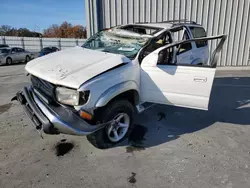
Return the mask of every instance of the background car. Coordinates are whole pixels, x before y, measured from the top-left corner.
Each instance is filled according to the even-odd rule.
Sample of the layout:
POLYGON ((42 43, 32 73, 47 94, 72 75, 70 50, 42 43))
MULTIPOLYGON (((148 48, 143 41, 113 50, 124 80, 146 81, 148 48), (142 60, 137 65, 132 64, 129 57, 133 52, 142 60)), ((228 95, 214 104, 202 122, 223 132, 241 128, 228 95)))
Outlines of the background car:
POLYGON ((40 52, 40 56, 39 54, 40 57, 48 54, 51 53, 61 50, 59 48, 55 47, 47 47, 43 48, 40 52))
POLYGON ((29 62, 32 58, 32 54, 29 52, 21 48, 17 47, 14 47, 10 48, 0 48, 0 65, 4 65, 5 64, 9 65, 14 63, 23 62, 29 62))
POLYGON ((0 44, 0 48, 4 48, 9 47, 8 45, 4 44, 0 44))

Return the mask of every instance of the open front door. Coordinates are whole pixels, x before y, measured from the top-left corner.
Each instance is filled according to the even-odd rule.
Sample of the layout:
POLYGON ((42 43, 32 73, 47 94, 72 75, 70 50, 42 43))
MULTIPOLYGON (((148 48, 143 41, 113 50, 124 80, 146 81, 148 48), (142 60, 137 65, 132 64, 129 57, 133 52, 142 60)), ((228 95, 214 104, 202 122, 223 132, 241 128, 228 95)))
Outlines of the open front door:
POLYGON ((170 105, 177 106, 199 109, 207 110, 211 91, 216 69, 217 57, 222 47, 225 40, 226 40, 226 35, 215 37, 208 37, 177 42, 171 44, 160 48, 156 50, 147 56, 142 60, 141 67, 141 100, 144 102, 151 102, 170 105), (212 40, 214 39, 221 39, 221 40, 210 59, 210 66, 202 66, 182 64, 176 64, 176 51, 179 45, 189 43, 193 41, 202 40, 212 40))

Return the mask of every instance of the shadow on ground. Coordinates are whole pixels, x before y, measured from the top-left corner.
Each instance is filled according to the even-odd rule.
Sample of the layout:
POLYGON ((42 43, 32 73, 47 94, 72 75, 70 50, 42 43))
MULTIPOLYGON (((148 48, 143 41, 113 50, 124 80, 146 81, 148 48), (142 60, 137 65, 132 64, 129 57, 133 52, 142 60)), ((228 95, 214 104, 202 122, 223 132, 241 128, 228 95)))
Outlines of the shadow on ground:
MULTIPOLYGON (((161 105, 157 105, 146 111, 138 116, 135 128, 132 132, 132 136, 128 140, 130 145, 135 146, 135 148, 127 147, 127 152, 132 152, 137 146, 141 150, 147 147, 152 147, 178 138, 182 135, 188 133, 192 133, 206 128, 217 122, 228 123, 240 125, 250 125, 250 77, 230 77, 228 78, 215 78, 214 84, 211 95, 210 103, 208 111, 204 111, 161 105)), ((128 143, 121 143, 121 145, 128 145, 128 143)))

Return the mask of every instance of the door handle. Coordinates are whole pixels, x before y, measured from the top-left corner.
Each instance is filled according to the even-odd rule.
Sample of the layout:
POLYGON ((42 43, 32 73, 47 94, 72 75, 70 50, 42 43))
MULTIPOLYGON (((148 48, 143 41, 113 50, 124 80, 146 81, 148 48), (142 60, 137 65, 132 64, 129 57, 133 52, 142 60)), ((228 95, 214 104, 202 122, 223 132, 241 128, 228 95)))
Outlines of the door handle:
POLYGON ((207 77, 194 77, 193 81, 194 80, 196 82, 207 82, 207 77))

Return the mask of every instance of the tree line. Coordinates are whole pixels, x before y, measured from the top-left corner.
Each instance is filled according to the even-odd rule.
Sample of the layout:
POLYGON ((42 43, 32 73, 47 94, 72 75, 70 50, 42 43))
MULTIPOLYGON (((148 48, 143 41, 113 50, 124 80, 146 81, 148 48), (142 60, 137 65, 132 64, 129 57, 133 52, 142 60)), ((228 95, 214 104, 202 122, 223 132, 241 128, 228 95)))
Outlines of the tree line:
POLYGON ((43 31, 43 33, 41 33, 28 30, 30 29, 24 28, 19 28, 19 29, 6 25, 1 25, 0 28, 0 36, 8 36, 27 37, 39 37, 58 38, 86 38, 87 36, 86 27, 84 27, 81 25, 73 25, 65 21, 60 25, 54 24, 52 25, 48 28, 43 31))

